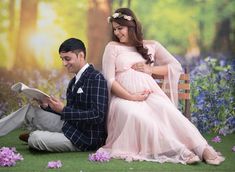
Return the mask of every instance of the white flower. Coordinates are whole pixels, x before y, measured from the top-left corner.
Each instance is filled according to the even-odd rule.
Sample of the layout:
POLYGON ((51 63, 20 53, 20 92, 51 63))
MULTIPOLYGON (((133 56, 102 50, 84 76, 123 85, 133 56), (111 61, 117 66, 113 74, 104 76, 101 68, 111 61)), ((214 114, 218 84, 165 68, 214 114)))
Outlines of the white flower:
POLYGON ((114 18, 115 18, 119 17, 120 13, 115 13, 111 16, 114 18))
POLYGON ((132 17, 130 16, 124 15, 123 18, 129 21, 133 20, 132 19, 132 17))
POLYGON ((107 19, 107 22, 110 23, 111 16, 110 18, 110 15, 107 19))
POLYGON ((113 15, 107 18, 109 24, 112 17, 113 18, 115 19, 116 18, 122 18, 129 21, 133 20, 133 18, 134 17, 123 14, 119 13, 114 13, 113 15))

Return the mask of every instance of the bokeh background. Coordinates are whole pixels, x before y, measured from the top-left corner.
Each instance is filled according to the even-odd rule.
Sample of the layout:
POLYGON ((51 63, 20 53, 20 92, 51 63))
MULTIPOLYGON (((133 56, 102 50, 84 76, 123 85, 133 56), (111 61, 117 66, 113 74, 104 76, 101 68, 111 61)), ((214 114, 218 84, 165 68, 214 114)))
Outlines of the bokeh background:
POLYGON ((64 99, 67 84, 71 76, 67 75, 63 68, 58 52, 59 45, 66 39, 73 37, 77 37, 84 41, 88 50, 87 58, 88 62, 93 64, 97 69, 101 70, 101 61, 104 48, 111 37, 111 30, 110 26, 107 22, 107 17, 111 15, 116 8, 123 7, 130 7, 136 14, 143 26, 144 38, 156 40, 163 44, 181 63, 185 67, 190 68, 191 84, 191 104, 192 120, 197 127, 203 132, 219 132, 229 133, 234 132, 235 125, 234 92, 235 84, 234 80, 235 48, 235 0, 115 0, 0 0, 0 101, 0 118, 15 110, 28 102, 23 96, 12 92, 10 88, 12 84, 21 81, 30 86, 38 88, 50 94, 64 99))

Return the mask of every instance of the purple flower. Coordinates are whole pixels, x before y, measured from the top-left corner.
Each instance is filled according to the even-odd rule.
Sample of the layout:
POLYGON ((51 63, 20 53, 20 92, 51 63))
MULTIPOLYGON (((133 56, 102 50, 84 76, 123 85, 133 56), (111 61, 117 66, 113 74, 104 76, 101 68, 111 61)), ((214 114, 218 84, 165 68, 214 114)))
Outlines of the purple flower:
POLYGON ((216 143, 220 143, 221 142, 221 138, 218 136, 217 136, 213 138, 212 139, 211 141, 216 143))
POLYGON ((219 131, 219 134, 225 136, 227 135, 227 132, 225 128, 221 128, 219 131))
POLYGON ((233 146, 232 149, 233 152, 235 152, 235 146, 233 146))
POLYGON ((2 147, 0 150, 0 166, 5 167, 15 166, 16 165, 16 161, 23 160, 23 157, 18 153, 17 152, 15 148, 2 147))
POLYGON ((89 159, 88 157, 89 161, 98 162, 108 162, 111 158, 109 153, 104 151, 97 151, 96 153, 90 154, 89 155, 89 159))
POLYGON ((61 168, 62 166, 62 164, 60 160, 56 160, 58 161, 52 161, 48 162, 47 168, 61 168))

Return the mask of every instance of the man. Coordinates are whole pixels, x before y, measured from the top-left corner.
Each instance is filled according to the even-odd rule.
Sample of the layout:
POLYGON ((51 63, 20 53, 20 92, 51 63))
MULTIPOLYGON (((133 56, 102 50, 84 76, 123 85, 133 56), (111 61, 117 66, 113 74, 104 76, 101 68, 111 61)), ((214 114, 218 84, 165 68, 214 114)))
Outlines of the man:
MULTIPOLYGON (((89 65, 86 61, 86 49, 83 42, 81 40, 74 38, 70 38, 62 43, 59 49, 59 53, 64 65, 67 69, 69 73, 74 73, 75 77, 70 82, 67 89, 67 104, 65 105, 58 99, 51 97, 40 103, 42 109, 40 109, 29 107, 25 108, 25 122, 29 124, 34 128, 39 129, 30 133, 28 140, 29 147, 40 150, 56 152, 73 151, 78 151, 95 150, 105 143, 106 133, 105 121, 108 107, 108 94, 107 83, 102 74, 94 69, 92 65, 89 65)), ((1 130, 1 119, 0 121, 0 132, 1 130)))

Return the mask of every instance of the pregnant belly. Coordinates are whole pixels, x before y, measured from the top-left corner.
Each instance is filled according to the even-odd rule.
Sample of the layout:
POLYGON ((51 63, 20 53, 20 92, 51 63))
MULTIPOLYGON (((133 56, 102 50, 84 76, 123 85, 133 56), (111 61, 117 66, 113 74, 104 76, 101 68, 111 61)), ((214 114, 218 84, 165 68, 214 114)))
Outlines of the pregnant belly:
POLYGON ((149 75, 145 73, 136 71, 132 69, 130 69, 128 70, 117 74, 116 79, 116 81, 120 83, 128 92, 133 93, 142 92, 145 90, 151 90, 153 91, 158 87, 156 83, 153 78, 149 75))

